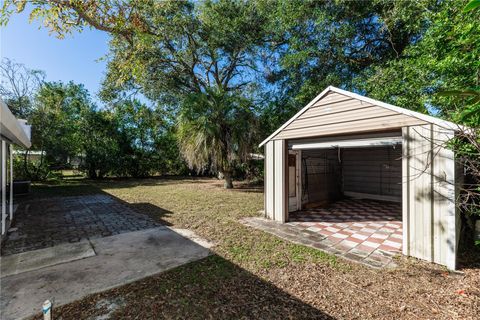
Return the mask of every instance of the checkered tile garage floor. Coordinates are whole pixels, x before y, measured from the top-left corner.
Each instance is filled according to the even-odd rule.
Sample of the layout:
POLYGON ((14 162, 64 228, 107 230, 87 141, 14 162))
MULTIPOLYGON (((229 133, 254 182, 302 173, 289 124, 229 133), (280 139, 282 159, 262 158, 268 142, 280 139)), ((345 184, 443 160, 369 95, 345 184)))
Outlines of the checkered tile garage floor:
POLYGON ((402 236, 401 205, 396 203, 354 199, 348 199, 333 203, 330 207, 324 208, 309 209, 296 212, 289 214, 289 224, 301 229, 320 234, 328 239, 337 248, 341 248, 346 251, 359 252, 368 255, 375 255, 381 253, 380 250, 386 252, 393 253, 400 253, 402 249, 402 236))

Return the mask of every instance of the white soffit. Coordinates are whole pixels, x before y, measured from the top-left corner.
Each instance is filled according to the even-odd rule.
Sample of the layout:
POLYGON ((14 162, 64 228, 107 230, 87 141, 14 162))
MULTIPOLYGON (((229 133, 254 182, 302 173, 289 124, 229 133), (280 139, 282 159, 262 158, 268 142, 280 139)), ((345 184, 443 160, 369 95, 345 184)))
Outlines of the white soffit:
POLYGON ((291 150, 303 150, 320 149, 343 148, 373 147, 390 146, 396 145, 402 143, 402 137, 388 137, 384 138, 357 139, 336 141, 320 142, 299 143, 295 143, 291 144, 291 150))
POLYGON ((24 129, 24 128, 11 112, 3 101, 4 100, 0 99, 0 134, 4 137, 9 140, 13 143, 28 148, 31 146, 31 142, 24 129))

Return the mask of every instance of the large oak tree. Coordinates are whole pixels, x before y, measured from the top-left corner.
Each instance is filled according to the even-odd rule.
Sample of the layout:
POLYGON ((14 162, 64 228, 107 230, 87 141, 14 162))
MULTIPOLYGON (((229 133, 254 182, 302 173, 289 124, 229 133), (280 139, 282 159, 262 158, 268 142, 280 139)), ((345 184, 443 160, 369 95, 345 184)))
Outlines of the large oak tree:
MULTIPOLYGON (((167 105, 177 112, 181 109, 183 115, 178 122, 181 147, 187 160, 199 170, 212 169, 224 174, 227 188, 232 187, 231 174, 236 162, 247 157, 254 143, 255 122, 239 123, 254 118, 252 81, 258 71, 258 51, 264 46, 266 19, 258 12, 263 12, 262 3, 235 1, 205 1, 197 3, 186 1, 116 1, 112 0, 96 1, 53 1, 31 1, 32 8, 31 17, 43 19, 44 24, 60 37, 88 26, 108 32, 111 36, 108 70, 102 94, 103 99, 113 99, 123 92, 131 92, 137 90, 160 105, 167 105), (203 131, 203 135, 186 134, 193 128, 205 119, 209 120, 210 130, 203 131), (190 108, 204 113, 195 118, 185 116, 190 108), (230 118, 219 117, 213 118, 209 115, 218 111, 225 115, 230 114, 230 118), (243 134, 232 134, 240 129, 250 131, 243 134), (193 106, 200 104, 205 107, 199 109, 193 106), (199 155, 195 161, 191 161, 195 154, 199 155), (232 119, 237 114, 246 115, 232 119), (203 104, 203 100, 214 103, 203 104), (231 103, 242 100, 241 104, 231 103), (209 148, 205 154, 205 144, 209 148), (205 140, 200 142, 200 136, 205 140)), ((3 11, 5 19, 13 8, 7 0, 3 11)), ((17 9, 24 10, 25 1, 16 1, 17 9)))

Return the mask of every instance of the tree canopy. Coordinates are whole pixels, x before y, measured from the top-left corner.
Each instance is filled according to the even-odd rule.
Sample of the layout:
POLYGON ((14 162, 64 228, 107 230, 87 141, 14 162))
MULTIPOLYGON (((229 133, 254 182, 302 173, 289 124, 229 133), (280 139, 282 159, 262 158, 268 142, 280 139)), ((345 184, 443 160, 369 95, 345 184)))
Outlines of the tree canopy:
POLYGON ((373 97, 400 106, 425 112, 432 111, 441 116, 456 120, 456 113, 461 112, 462 104, 457 103, 446 95, 438 94, 446 91, 467 88, 472 89, 479 86, 480 76, 479 70, 480 64, 480 28, 478 24, 480 12, 474 11, 467 14, 463 12, 463 7, 458 5, 456 1, 442 1, 436 10, 427 13, 427 26, 420 39, 408 45, 402 54, 396 58, 377 65, 366 71, 364 75, 358 78, 358 87, 366 91, 373 97))
MULTIPOLYGON (((145 174, 136 151, 140 148, 144 157, 155 146, 165 148, 165 141, 175 141, 179 147, 169 155, 181 154, 192 169, 222 173, 226 176, 254 150, 261 137, 270 133, 328 85, 335 85, 404 107, 458 121, 466 121, 464 102, 442 93, 449 91, 477 88, 479 75, 479 12, 474 9, 476 1, 462 3, 452 0, 387 1, 383 0, 326 1, 272 0, 246 1, 225 0, 181 1, 85 0, 19 1, 5 0, 0 22, 7 23, 10 15, 29 6, 31 19, 40 19, 49 30, 60 38, 89 26, 108 33, 111 37, 107 71, 100 96, 107 105, 117 105, 115 115, 108 115, 103 121, 115 121, 115 130, 122 138, 133 142, 119 147, 135 161, 138 175, 145 174), (147 109, 130 98, 138 93, 153 103, 147 109), (152 131, 169 138, 158 142, 151 136, 152 131), (122 120, 139 126, 122 126, 122 120), (137 114, 156 120, 136 119, 137 114), (137 135, 146 139, 130 139, 137 135)), ((474 117, 468 117, 469 124, 477 128, 474 117)), ((145 159, 155 158, 153 150, 145 159)))

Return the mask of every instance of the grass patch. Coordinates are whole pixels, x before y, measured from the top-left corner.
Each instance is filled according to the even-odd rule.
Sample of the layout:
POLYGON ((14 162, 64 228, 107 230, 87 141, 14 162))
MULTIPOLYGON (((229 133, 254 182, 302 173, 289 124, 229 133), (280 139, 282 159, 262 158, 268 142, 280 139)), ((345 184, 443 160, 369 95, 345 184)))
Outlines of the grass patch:
POLYGON ((103 301, 123 302, 110 318, 117 319, 316 319, 348 318, 371 319, 431 318, 448 319, 454 314, 466 319, 478 313, 478 269, 466 270, 462 279, 430 264, 420 262, 406 263, 396 270, 376 270, 345 262, 341 259, 316 249, 292 243, 238 222, 242 217, 256 216, 263 205, 263 193, 247 186, 233 190, 222 190, 222 182, 214 179, 165 179, 86 181, 74 180, 54 185, 35 185, 33 190, 43 196, 74 195, 106 192, 142 212, 146 213, 165 224, 175 227, 190 229, 200 236, 216 243, 212 256, 113 290, 91 296, 55 310, 57 317, 64 319, 86 319, 104 316, 106 311, 93 307, 103 301), (465 295, 457 294, 459 289, 465 290, 465 295))
POLYGON ((175 227, 191 229, 201 236, 216 243, 215 253, 250 271, 255 272, 273 267, 285 267, 290 264, 323 263, 332 267, 338 267, 339 263, 335 256, 327 254, 317 250, 288 242, 272 235, 243 225, 239 221, 242 217, 256 216, 263 207, 263 193, 244 185, 237 185, 237 189, 229 190, 221 189, 222 182, 215 179, 148 179, 144 180, 117 180, 113 183, 107 182, 95 182, 96 187, 123 200, 164 223, 175 227))
POLYGON ((48 183, 36 182, 32 183, 32 193, 26 197, 38 199, 43 198, 47 198, 59 196, 71 196, 88 195, 102 193, 102 190, 94 185, 83 179, 70 179, 66 180, 61 180, 49 181, 48 183))
POLYGON ((237 189, 231 190, 222 189, 222 182, 215 179, 159 179, 153 178, 144 180, 120 179, 104 180, 96 181, 80 179, 70 179, 34 184, 32 195, 37 198, 46 198, 56 196, 69 196, 107 193, 127 203, 137 211, 148 214, 160 222, 173 227, 190 229, 203 237, 216 243, 214 250, 216 254, 248 270, 255 272, 274 267, 283 268, 291 264, 320 263, 337 268, 339 264, 335 256, 327 254, 315 249, 288 242, 273 235, 245 226, 238 221, 242 218, 249 216, 256 216, 263 207, 263 193, 254 188, 244 185, 239 185, 237 189))
MULTIPOLYGON (((102 301, 116 301, 121 297, 122 305, 109 317, 115 319, 267 319, 299 318, 304 319, 330 319, 323 316, 321 311, 295 298, 268 282, 217 255, 213 255, 202 260, 184 265, 167 272, 103 293, 91 296, 63 307, 56 309, 56 316, 65 319, 89 319, 100 318, 106 311, 91 307, 102 301)), ((40 315, 36 319, 43 319, 40 315)))
POLYGON ((336 256, 329 254, 319 250, 304 246, 300 245, 294 245, 289 247, 291 258, 296 262, 304 262, 309 261, 316 263, 326 263, 332 266, 338 266, 338 260, 336 256))

